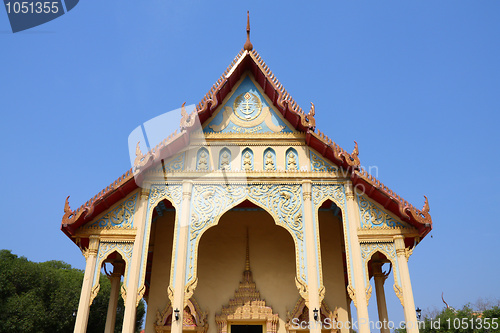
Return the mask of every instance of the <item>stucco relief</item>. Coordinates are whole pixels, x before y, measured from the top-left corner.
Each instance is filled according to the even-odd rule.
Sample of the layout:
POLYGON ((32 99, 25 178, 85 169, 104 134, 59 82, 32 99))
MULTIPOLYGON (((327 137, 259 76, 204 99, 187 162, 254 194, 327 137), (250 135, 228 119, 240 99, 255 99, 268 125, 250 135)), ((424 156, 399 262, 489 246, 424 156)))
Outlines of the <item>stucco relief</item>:
POLYGON ((131 196, 126 200, 110 211, 102 217, 84 228, 95 228, 104 229, 118 228, 131 229, 134 227, 133 222, 134 213, 136 206, 138 195, 137 193, 131 196))
POLYGON ((358 199, 360 214, 361 227, 364 228, 391 227, 389 228, 405 228, 406 226, 389 215, 380 209, 374 204, 369 201, 362 196, 358 195, 358 199))
POLYGON ((249 185, 194 185, 191 203, 191 222, 189 227, 188 254, 188 261, 186 267, 185 296, 186 300, 193 295, 197 282, 197 269, 198 247, 201 236, 207 229, 217 224, 221 216, 227 211, 247 199, 267 211, 273 218, 276 224, 281 226, 288 230, 294 239, 296 254, 296 280, 299 292, 303 297, 307 297, 307 264, 305 255, 304 232, 301 184, 262 184, 258 183, 249 185))

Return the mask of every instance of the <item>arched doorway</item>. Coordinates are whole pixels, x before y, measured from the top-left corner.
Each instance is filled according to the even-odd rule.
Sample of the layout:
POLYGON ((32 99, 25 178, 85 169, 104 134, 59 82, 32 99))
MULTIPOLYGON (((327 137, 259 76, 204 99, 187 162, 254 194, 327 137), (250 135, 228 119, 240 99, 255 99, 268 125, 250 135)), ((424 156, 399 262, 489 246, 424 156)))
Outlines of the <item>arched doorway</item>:
POLYGON ((249 201, 245 201, 222 215, 217 225, 204 233, 200 241, 198 253, 198 285, 193 295, 203 310, 209 312, 209 332, 232 332, 231 327, 235 326, 233 330, 257 329, 247 325, 260 325, 263 331, 275 332, 279 326, 285 327, 287 311, 293 308, 299 296, 295 283, 296 269, 295 246, 291 234, 285 229, 277 225, 269 213, 249 201), (273 310, 263 310, 260 317, 252 315, 251 304, 244 310, 241 304, 241 309, 247 315, 231 316, 230 307, 241 300, 239 291, 259 293, 254 300, 263 301, 262 306, 273 310), (246 278, 247 233, 252 282, 242 289, 241 284, 246 278), (219 316, 216 323, 216 314, 223 315, 226 314, 227 327, 222 329, 220 323, 223 318, 219 316))

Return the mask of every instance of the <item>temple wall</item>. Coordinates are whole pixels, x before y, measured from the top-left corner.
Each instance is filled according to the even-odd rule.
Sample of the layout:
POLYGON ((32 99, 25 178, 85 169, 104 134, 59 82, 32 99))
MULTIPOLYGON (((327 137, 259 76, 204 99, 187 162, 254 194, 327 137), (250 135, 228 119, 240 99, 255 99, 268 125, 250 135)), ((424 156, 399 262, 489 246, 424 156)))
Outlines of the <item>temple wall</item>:
MULTIPOLYGON (((342 262, 343 240, 342 225, 338 218, 333 215, 331 211, 319 211, 319 217, 320 237, 323 278, 324 285, 326 289, 325 301, 332 311, 338 306, 339 321, 345 323, 349 320, 349 305, 347 302, 347 295, 344 275, 343 260, 342 262)), ((347 332, 350 330, 342 330, 342 332, 347 332)))

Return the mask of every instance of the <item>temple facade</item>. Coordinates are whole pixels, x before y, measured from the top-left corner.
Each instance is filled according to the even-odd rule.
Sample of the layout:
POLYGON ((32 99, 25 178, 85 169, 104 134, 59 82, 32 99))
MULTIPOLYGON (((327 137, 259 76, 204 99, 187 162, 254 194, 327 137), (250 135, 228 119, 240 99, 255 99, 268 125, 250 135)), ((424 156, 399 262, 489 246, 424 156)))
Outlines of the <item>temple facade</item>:
POLYGON ((117 300, 121 296, 125 302, 123 332, 133 333, 136 307, 142 298, 147 302, 145 333, 194 331, 216 333, 350 332, 349 323, 357 322, 358 332, 370 332, 369 320, 388 321, 384 289, 395 293, 403 306, 408 332, 417 332, 415 308, 407 261, 416 246, 433 228, 426 198, 423 209, 417 209, 361 168, 357 143, 351 153, 346 152, 316 127, 314 104, 308 112, 301 109, 276 78, 250 43, 248 26, 247 42, 224 73, 191 113, 183 107, 178 131, 164 134, 165 139, 154 148, 143 152, 138 142, 135 162, 131 169, 79 208, 72 211, 66 198, 61 230, 83 251, 86 262, 85 273, 74 333, 86 332, 90 305, 98 293, 101 268, 106 263, 113 265, 111 295, 105 332, 114 332, 117 300), (369 318, 367 307, 370 299, 377 302, 378 318, 369 318), (356 309, 356 319, 351 316, 351 303, 356 309), (371 289, 370 279, 374 279, 375 290, 371 289))

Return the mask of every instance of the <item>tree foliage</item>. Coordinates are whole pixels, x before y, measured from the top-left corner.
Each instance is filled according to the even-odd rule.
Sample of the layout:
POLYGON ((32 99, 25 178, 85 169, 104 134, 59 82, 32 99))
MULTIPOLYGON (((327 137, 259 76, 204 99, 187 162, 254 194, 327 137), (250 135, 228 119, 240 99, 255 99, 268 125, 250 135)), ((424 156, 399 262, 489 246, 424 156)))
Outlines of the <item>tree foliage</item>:
MULTIPOLYGON (((483 307, 482 311, 474 311, 471 305, 467 304, 463 308, 458 310, 451 308, 446 308, 431 315, 426 315, 420 323, 419 328, 420 333, 500 333, 500 306, 496 305, 489 307, 483 307)), ((396 329, 395 332, 400 333, 406 332, 406 329, 396 329)))
MULTIPOLYGON (((59 261, 51 261, 40 263, 31 262, 24 257, 19 257, 8 250, 0 250, 0 333, 39 332, 72 332, 74 327, 84 273, 80 270, 72 268, 69 264, 59 261)), ((104 330, 111 286, 105 275, 101 274, 99 294, 94 300, 90 310, 87 332, 103 332, 104 330)), ((124 303, 120 296, 118 306, 115 332, 121 332, 124 309, 124 303)), ((137 309, 137 315, 136 332, 140 330, 145 312, 142 300, 137 309)))

